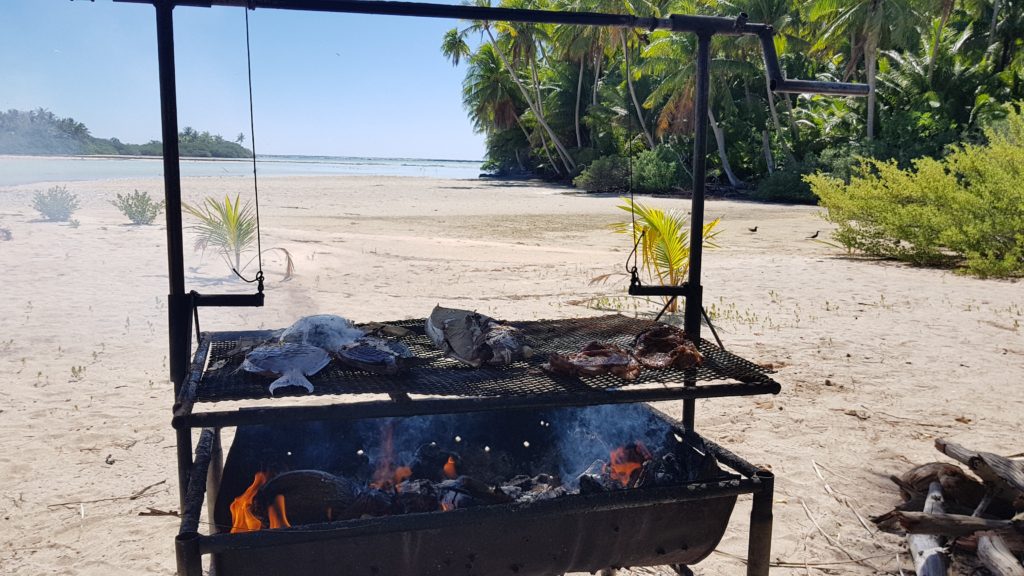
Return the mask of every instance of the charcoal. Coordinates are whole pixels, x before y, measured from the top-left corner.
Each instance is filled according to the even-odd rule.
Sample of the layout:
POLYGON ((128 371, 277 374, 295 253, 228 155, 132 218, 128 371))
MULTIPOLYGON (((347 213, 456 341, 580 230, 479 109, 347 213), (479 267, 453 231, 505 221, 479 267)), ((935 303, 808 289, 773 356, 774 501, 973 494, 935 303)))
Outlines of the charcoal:
POLYGON ((358 494, 351 506, 339 512, 335 509, 334 516, 336 520, 352 519, 367 516, 381 516, 388 515, 394 512, 395 504, 395 498, 391 493, 373 488, 366 488, 358 494))
POLYGON ((454 460, 457 470, 462 461, 459 454, 442 449, 434 443, 420 445, 415 452, 411 466, 413 478, 430 480, 435 482, 439 482, 448 479, 444 469, 450 458, 454 460))
POLYGON ((607 464, 601 460, 597 460, 588 467, 578 478, 579 490, 580 494, 589 494, 613 491, 622 486, 613 480, 607 472, 607 464))
POLYGON ((317 470, 296 470, 277 475, 260 488, 254 501, 254 508, 261 514, 280 496, 285 496, 286 514, 291 526, 329 521, 333 516, 329 509, 335 512, 349 508, 356 500, 357 488, 349 479, 317 470))
POLYGON ((673 454, 669 453, 661 457, 644 462, 633 484, 637 488, 678 485, 684 483, 685 479, 673 454))
POLYGON ((417 479, 404 481, 396 487, 395 504, 400 513, 409 513, 430 512, 438 510, 439 506, 438 494, 433 483, 425 479, 417 479))
POLYGON ((508 503, 513 500, 502 491, 479 481, 468 476, 461 476, 453 480, 447 480, 438 485, 440 496, 441 509, 448 510, 484 505, 508 503))

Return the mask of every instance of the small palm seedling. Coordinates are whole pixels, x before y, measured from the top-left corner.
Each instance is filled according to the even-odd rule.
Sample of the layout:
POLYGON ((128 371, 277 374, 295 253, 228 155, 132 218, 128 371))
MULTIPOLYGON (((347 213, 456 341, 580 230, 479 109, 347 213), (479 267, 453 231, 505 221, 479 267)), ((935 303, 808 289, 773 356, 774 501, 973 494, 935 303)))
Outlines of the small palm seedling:
POLYGON ((45 220, 57 222, 65 222, 70 220, 71 216, 80 206, 78 196, 68 191, 66 187, 58 185, 51 188, 45 193, 36 191, 33 198, 33 208, 41 214, 45 220))
MULTIPOLYGON (((690 232, 686 214, 676 210, 667 211, 650 207, 624 197, 619 208, 631 214, 631 219, 611 226, 616 233, 629 234, 633 243, 637 244, 637 253, 640 259, 639 268, 646 273, 651 281, 663 286, 678 286, 685 282, 689 266, 690 244, 689 236, 690 232)), ((716 219, 703 225, 702 234, 704 245, 711 248, 718 247, 712 242, 719 232, 716 228, 721 219, 716 219)), ((599 276, 593 279, 592 283, 603 282, 616 273, 599 276)), ((678 309, 678 299, 669 305, 668 312, 675 313, 678 309)))
MULTIPOLYGON (((183 203, 182 208, 199 221, 190 228, 197 233, 195 249, 204 252, 209 248, 217 251, 229 268, 239 274, 260 255, 252 256, 243 264, 243 255, 253 249, 257 239, 257 223, 252 206, 249 202, 241 203, 237 194, 233 202, 226 194, 222 202, 208 196, 200 206, 183 203)), ((278 251, 282 253, 286 262, 286 270, 283 279, 288 279, 294 274, 294 264, 290 254, 285 248, 268 248, 262 252, 278 251)))
POLYGON ((150 225, 160 213, 164 205, 163 201, 158 202, 152 199, 146 191, 141 192, 136 189, 133 193, 123 195, 119 193, 116 196, 116 200, 110 202, 135 225, 150 225))

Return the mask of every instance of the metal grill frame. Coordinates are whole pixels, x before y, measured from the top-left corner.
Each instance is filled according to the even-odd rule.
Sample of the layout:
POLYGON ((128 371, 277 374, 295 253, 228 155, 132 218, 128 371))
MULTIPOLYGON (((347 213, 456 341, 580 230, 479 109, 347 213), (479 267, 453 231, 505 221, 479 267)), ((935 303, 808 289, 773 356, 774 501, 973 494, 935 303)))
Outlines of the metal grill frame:
MULTIPOLYGON (((258 8, 478 20, 568 24, 654 31, 660 29, 697 35, 694 119, 695 117, 691 229, 703 226, 706 165, 707 117, 710 90, 711 40, 716 35, 757 37, 760 42, 772 91, 848 95, 867 95, 865 85, 784 79, 773 43, 774 30, 770 25, 749 23, 746 13, 732 18, 674 14, 666 18, 638 17, 632 15, 498 8, 373 0, 116 0, 123 2, 146 3, 155 7, 161 115, 169 288, 168 305, 169 377, 174 386, 173 424, 176 430, 179 494, 183 512, 182 531, 175 544, 179 575, 201 576, 202 539, 192 528, 197 525, 204 481, 216 489, 222 465, 220 427, 284 417, 309 419, 366 417, 415 413, 511 409, 539 404, 551 406, 683 399, 682 428, 693 432, 696 398, 779 392, 779 384, 755 385, 748 383, 697 386, 696 377, 684 379, 683 386, 646 390, 628 388, 569 394, 542 394, 530 396, 411 400, 407 394, 393 393, 391 402, 333 405, 325 407, 278 406, 250 411, 192 413, 209 347, 200 345, 190 367, 192 318, 200 306, 263 306, 262 282, 256 295, 203 295, 185 290, 184 255, 173 16, 175 6, 237 6, 252 10, 258 8), (193 452, 193 428, 206 427, 201 437, 193 452), (193 494, 198 494, 199 506, 195 507, 193 494)), ((760 478, 754 493, 747 571, 748 576, 768 576, 770 558, 772 477, 750 469, 751 479, 760 478)), ((690 237, 689 269, 686 285, 658 293, 665 295, 685 295, 684 330, 693 341, 700 342, 703 289, 701 284, 702 238, 696 233, 690 237)))

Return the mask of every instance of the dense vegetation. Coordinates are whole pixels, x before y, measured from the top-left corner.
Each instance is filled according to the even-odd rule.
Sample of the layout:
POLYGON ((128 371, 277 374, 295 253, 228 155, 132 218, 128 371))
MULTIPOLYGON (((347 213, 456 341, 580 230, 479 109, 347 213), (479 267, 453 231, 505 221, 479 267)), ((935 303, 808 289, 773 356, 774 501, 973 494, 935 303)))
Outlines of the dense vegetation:
MULTIPOLYGON (((692 13, 730 15, 748 12, 751 21, 770 23, 777 31, 776 44, 785 74, 792 78, 866 82, 872 90, 869 98, 801 97, 770 94, 755 38, 716 38, 713 44, 711 109, 708 151, 714 153, 708 176, 766 200, 815 202, 802 176, 821 171, 846 180, 864 155, 908 169, 918 157, 942 158, 960 143, 983 143, 985 126, 1007 114, 1007 104, 1024 97, 1024 3, 1020 0, 815 0, 803 3, 791 0, 500 0, 501 6, 659 15, 692 13)), ((695 37, 687 34, 515 23, 471 22, 444 35, 440 51, 455 64, 466 65, 462 100, 477 130, 486 134, 486 167, 500 174, 531 174, 572 182, 591 190, 619 191, 629 179, 621 159, 633 156, 634 183, 648 190, 687 187, 692 146, 695 37), (666 169, 673 158, 685 159, 666 169)))
MULTIPOLYGON (((61 118, 47 110, 41 108, 31 111, 10 110, 6 112, 0 111, 0 154, 61 155, 117 155, 162 156, 162 143, 154 140, 142 145, 124 143, 116 138, 104 139, 91 136, 86 125, 71 118, 61 118)), ((227 141, 219 135, 212 135, 208 132, 199 132, 187 126, 179 135, 180 154, 186 157, 251 158, 251 151, 236 142, 227 141)))

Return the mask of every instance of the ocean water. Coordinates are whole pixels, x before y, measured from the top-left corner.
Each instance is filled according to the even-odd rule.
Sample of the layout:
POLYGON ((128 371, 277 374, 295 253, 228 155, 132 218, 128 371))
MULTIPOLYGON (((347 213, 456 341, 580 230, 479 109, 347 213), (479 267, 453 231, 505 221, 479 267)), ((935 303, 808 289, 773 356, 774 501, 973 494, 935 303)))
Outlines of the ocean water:
MULTIPOLYGON (((422 177, 452 179, 475 179, 481 174, 480 161, 389 158, 333 157, 329 156, 261 156, 257 156, 257 174, 263 176, 329 175, 369 175, 422 177)), ((7 186, 49 182, 141 178, 163 178, 163 166, 161 158, 61 157, 0 156, 0 186, 7 186)), ((214 159, 183 159, 180 164, 182 177, 243 176, 252 174, 252 160, 214 159)))

